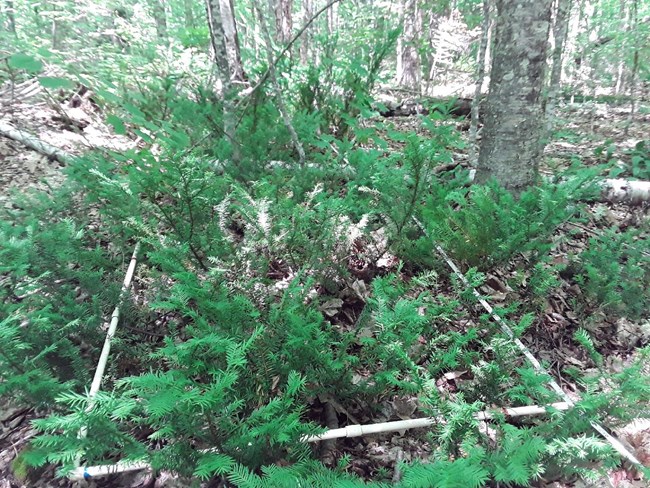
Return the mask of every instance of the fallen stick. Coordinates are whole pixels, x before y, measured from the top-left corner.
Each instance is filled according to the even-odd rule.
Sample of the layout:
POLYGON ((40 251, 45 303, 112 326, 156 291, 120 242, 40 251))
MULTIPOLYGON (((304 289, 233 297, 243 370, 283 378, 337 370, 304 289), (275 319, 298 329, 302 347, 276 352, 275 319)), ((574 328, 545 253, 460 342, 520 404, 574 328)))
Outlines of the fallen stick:
MULTIPOLYGON (((427 427, 436 424, 446 423, 444 419, 439 417, 429 417, 424 418, 360 425, 352 425, 341 428, 328 430, 322 434, 302 437, 301 442, 310 443, 340 438, 355 437, 427 427)), ((72 480, 90 479, 90 478, 133 471, 150 469, 152 465, 143 461, 122 461, 114 464, 83 467, 76 468, 68 474, 68 478, 72 480)), ((559 402, 546 406, 537 406, 537 405, 497 409, 476 412, 473 417, 480 421, 487 421, 501 416, 510 417, 517 417, 533 415, 543 415, 551 411, 566 411, 572 406, 565 402, 559 402)), ((214 449, 208 449, 200 452, 214 451, 214 449)))
POLYGON ((73 157, 65 152, 39 139, 25 131, 16 128, 9 124, 0 121, 0 135, 15 140, 36 151, 64 164, 69 164, 73 161, 73 157))

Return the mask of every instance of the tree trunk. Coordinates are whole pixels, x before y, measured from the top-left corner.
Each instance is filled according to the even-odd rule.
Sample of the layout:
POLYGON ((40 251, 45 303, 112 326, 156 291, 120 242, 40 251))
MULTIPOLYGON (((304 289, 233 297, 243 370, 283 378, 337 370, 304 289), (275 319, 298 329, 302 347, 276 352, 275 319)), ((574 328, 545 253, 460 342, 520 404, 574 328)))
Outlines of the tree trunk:
MULTIPOLYGON (((634 39, 634 45, 633 64, 630 76, 630 86, 631 108, 624 130, 624 136, 628 136, 629 129, 634 119, 636 108, 636 87, 639 68, 639 52, 640 48, 639 43, 639 39, 640 35, 636 35, 634 39)), ((634 30, 638 32, 639 23, 638 8, 638 0, 634 0, 630 8, 630 23, 633 27, 634 30)))
POLYGON ((403 31, 398 42, 397 51, 397 69, 396 75, 398 85, 420 92, 421 72, 420 60, 417 48, 417 44, 419 36, 419 14, 417 6, 417 0, 403 0, 402 7, 402 21, 403 31))
MULTIPOLYGON (((624 39, 618 50, 619 61, 618 63, 616 81, 614 92, 615 95, 621 94, 624 86, 624 73, 625 43, 624 39)), ((620 20, 620 32, 625 32, 629 29, 626 12, 627 12, 625 0, 620 0, 619 12, 620 20)))
POLYGON ((284 45, 290 41, 292 36, 292 12, 293 0, 275 0, 273 7, 274 7, 274 13, 276 28, 275 32, 276 34, 276 40, 279 44, 284 45))
POLYGON ((17 35, 15 17, 15 6, 13 0, 5 0, 5 9, 7 18, 6 27, 7 31, 11 33, 15 36, 17 35))
MULTIPOLYGON (((577 51, 578 36, 579 36, 583 10, 582 0, 577 0, 570 14, 568 24, 568 31, 565 46, 565 58, 569 60, 575 60, 577 51)), ((561 83, 570 85, 574 83, 576 76, 578 67, 575 62, 568 62, 563 67, 563 72, 561 76, 561 83)))
POLYGON ((241 58, 240 48, 236 22, 232 0, 219 0, 220 12, 222 21, 226 51, 231 81, 235 83, 243 83, 245 80, 245 75, 241 58))
MULTIPOLYGON (((309 64, 309 55, 311 39, 311 30, 309 27, 303 34, 301 43, 300 48, 300 56, 301 64, 305 65, 309 64)), ((303 25, 305 25, 313 15, 312 4, 312 0, 303 0, 303 25)))
POLYGON ((480 104, 485 72, 486 59, 489 37, 489 33, 491 21, 490 10, 490 0, 483 0, 483 20, 481 28, 482 32, 481 36, 477 64, 477 80, 474 97, 471 107, 471 116, 469 136, 469 162, 472 167, 477 167, 477 158, 476 151, 480 104))
POLYGON ((196 25, 195 20, 193 7, 194 3, 192 0, 183 0, 184 16, 185 25, 185 29, 188 30, 194 29, 196 25))
POLYGON ((152 0, 152 15, 155 21, 157 38, 164 44, 167 45, 169 41, 167 21, 164 0, 152 0))
POLYGON ((220 0, 206 0, 206 9, 211 42, 217 73, 221 83, 223 98, 223 115, 224 133, 226 137, 232 145, 232 156, 234 161, 237 162, 241 159, 239 152, 239 145, 235 135, 236 126, 236 122, 234 110, 234 105, 232 99, 233 93, 228 56, 226 48, 224 28, 221 16, 220 0))
POLYGON ((568 23, 572 6, 572 0, 555 0, 556 8, 555 22, 553 26, 553 30, 555 43, 552 59, 552 68, 546 104, 546 123, 547 137, 551 135, 556 102, 560 91, 562 68, 562 60, 568 29, 568 23))
POLYGON ((327 24, 328 34, 332 34, 337 31, 338 27, 338 3, 332 5, 327 12, 327 24))
MULTIPOLYGON (((62 45, 62 22, 59 18, 60 14, 57 2, 52 2, 50 6, 50 10, 47 16, 51 19, 50 28, 50 34, 52 49, 57 50, 61 49, 62 45)), ((37 16, 39 19, 41 16, 40 11, 36 10, 37 16)))
POLYGON ((552 0, 496 0, 497 12, 495 42, 485 122, 477 169, 477 183, 483 183, 492 178, 505 187, 517 193, 535 181, 542 148, 543 114, 541 104, 541 93, 543 85, 552 0))
POLYGON ((300 166, 304 167, 306 160, 306 155, 302 144, 299 139, 291 120, 283 98, 281 89, 276 74, 272 49, 273 49, 271 37, 267 28, 264 16, 258 4, 254 3, 256 9, 258 14, 258 19, 263 35, 266 46, 267 55, 267 59, 269 66, 270 75, 277 106, 283 120, 284 125, 289 133, 292 143, 298 155, 300 166))

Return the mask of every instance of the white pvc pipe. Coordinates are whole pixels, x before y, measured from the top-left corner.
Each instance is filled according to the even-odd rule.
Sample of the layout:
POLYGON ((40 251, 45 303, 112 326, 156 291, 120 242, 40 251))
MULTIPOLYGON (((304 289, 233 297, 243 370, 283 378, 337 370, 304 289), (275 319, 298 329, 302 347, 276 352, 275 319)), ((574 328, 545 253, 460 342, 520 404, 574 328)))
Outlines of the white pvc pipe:
MULTIPOLYGON (((362 425, 352 425, 337 429, 328 430, 324 433, 319 435, 307 436, 301 439, 304 442, 314 442, 331 439, 353 437, 405 430, 415 428, 427 427, 436 424, 445 423, 445 419, 433 417, 414 419, 362 425)), ((568 409, 569 405, 565 402, 559 402, 546 406, 527 406, 511 408, 504 408, 500 410, 482 411, 474 414, 474 418, 480 421, 484 421, 492 419, 499 415, 503 415, 507 417, 514 417, 532 415, 541 415, 547 413, 549 408, 563 411, 568 409)))
MULTIPOLYGON (((132 280, 137 262, 137 257, 140 247, 139 241, 135 247, 124 279, 119 298, 118 303, 113 312, 102 350, 100 356, 88 395, 88 404, 86 408, 86 412, 92 411, 94 404, 94 400, 100 389, 103 377, 110 352, 112 338, 114 337, 120 317, 120 306, 123 299, 131 285, 132 280)), ((83 427, 79 432, 78 436, 81 440, 87 436, 87 428, 83 427)))
MULTIPOLYGON (((319 435, 305 436, 300 441, 309 443, 339 438, 354 437, 426 427, 436 424, 446 423, 442 418, 429 417, 416 419, 361 425, 352 425, 342 428, 329 430, 319 435)), ((145 462, 119 462, 114 464, 78 468, 69 473, 68 477, 73 480, 89 479, 95 477, 132 471, 150 469, 150 464, 145 462)), ((533 415, 542 415, 547 413, 549 409, 564 411, 569 409, 570 405, 565 402, 559 402, 546 406, 527 406, 511 408, 503 408, 499 410, 488 410, 475 413, 473 417, 480 421, 486 421, 501 415, 508 417, 515 417, 533 415)))
MULTIPOLYGON (((518 338, 515 335, 513 331, 500 316, 495 313, 493 309, 474 287, 473 288, 469 282, 454 262, 437 242, 433 241, 434 246, 436 250, 443 258, 454 273, 474 296, 493 319, 510 338, 532 365, 537 372, 548 376, 550 379, 548 383, 551 389, 557 393, 559 397, 565 401, 569 406, 573 406, 575 403, 561 387, 548 370, 542 366, 526 345, 518 338)), ((617 439, 613 436, 600 424, 594 421, 589 421, 592 428, 602 436, 620 455, 628 460, 633 464, 642 468, 643 465, 636 456, 617 439)), ((428 238, 428 234, 424 226, 414 217, 416 223, 428 238)))
POLYGON ((89 467, 79 467, 75 469, 68 474, 68 478, 72 480, 88 480, 94 477, 107 476, 113 474, 123 473, 132 471, 147 470, 151 468, 150 464, 146 462, 120 462, 110 465, 101 465, 89 467))

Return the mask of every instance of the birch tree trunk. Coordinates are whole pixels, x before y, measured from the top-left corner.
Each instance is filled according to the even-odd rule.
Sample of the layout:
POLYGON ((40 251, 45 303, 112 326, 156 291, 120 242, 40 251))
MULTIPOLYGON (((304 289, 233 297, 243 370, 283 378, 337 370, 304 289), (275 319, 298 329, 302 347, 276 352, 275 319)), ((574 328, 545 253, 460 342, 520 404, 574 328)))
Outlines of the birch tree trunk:
POLYGON ((221 16, 224 34, 224 38, 230 78, 233 83, 242 83, 246 80, 242 62, 236 22, 234 11, 234 6, 232 0, 219 0, 219 9, 221 16))
POLYGON ((541 104, 541 93, 543 85, 552 0, 496 0, 497 12, 495 42, 485 122, 479 156, 476 180, 482 184, 493 177, 503 186, 517 193, 535 181, 542 149, 543 115, 541 104))
POLYGON ((417 49, 417 44, 419 36, 419 31, 418 27, 420 18, 417 6, 417 0, 402 0, 402 19, 403 31, 398 42, 397 51, 397 68, 396 72, 397 82, 399 85, 413 90, 419 93, 421 80, 421 68, 419 55, 417 49))
POLYGON ((546 126, 547 136, 550 136, 553 129, 553 120, 555 113, 555 107, 560 90, 561 85, 562 63, 564 48, 567 36, 569 19, 572 6, 572 0, 555 0, 556 12, 553 29, 555 44, 552 59, 552 67, 546 104, 546 126))

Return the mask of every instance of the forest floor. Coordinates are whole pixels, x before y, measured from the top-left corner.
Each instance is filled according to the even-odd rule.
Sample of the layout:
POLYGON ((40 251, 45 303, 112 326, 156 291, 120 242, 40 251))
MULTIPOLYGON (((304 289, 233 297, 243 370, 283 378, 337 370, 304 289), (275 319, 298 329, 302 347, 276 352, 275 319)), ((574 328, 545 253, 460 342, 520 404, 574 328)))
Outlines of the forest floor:
MULTIPOLYGON (((650 343, 650 321, 631 322, 625 319, 613 320, 601 312, 577 311, 571 298, 581 291, 568 277, 547 296, 543 311, 522 339, 538 359, 546 361, 552 372, 559 372, 569 365, 588 373, 595 367, 583 350, 577 347, 572 337, 585 315, 590 315, 589 326, 607 368, 614 372, 630 362, 633 348, 650 343)), ((620 159, 621 167, 630 166, 623 150, 633 148, 638 141, 648 137, 647 130, 650 114, 638 114, 627 135, 623 132, 630 107, 614 107, 601 104, 562 105, 555 137, 546 147, 543 171, 550 173, 577 160, 585 164, 601 164, 609 146, 617 146, 611 157, 620 159)), ((78 154, 91 147, 123 150, 133 146, 134 142, 123 136, 115 136, 102 121, 102 117, 88 102, 77 107, 67 106, 63 118, 60 110, 45 102, 23 101, 0 113, 0 120, 8 122, 71 154, 78 154)), ((0 205, 10 208, 15 204, 16 193, 34 189, 47 191, 63 182, 62 163, 25 148, 18 142, 0 136, 0 205)), ((366 478, 371 478, 380 469, 393 470, 397 459, 409 460, 424 458, 432 451, 423 433, 415 430, 366 438, 344 439, 337 444, 335 455, 351 454, 351 470, 366 478)), ((39 472, 37 478, 18 480, 12 460, 35 433, 28 422, 45 413, 0 405, 0 488, 77 486, 65 479, 55 479, 53 467, 39 472)), ((557 230, 553 258, 556 263, 566 262, 568 255, 577 253, 588 245, 588 240, 606 229, 636 227, 649 217, 650 205, 634 206, 617 203, 592 203, 589 208, 589 220, 581 225, 566 224, 557 230)), ((131 475, 79 483, 78 486, 119 486, 133 487, 154 486, 184 486, 182 481, 166 474, 135 473, 131 475)), ((490 270, 480 292, 497 304, 525 299, 507 285, 514 271, 510 266, 490 270)), ((595 484, 586 484, 580 480, 548 479, 537 486, 556 487, 610 486, 624 488, 647 486, 647 481, 638 480, 633 470, 622 467, 595 484)), ((634 447, 641 460, 650 461, 650 425, 642 424, 619 432, 625 441, 634 447)), ((409 398, 392 398, 379 408, 386 420, 413 415, 409 398)), ((421 131, 419 117, 397 117, 385 120, 401 131, 421 131)), ((385 419, 365 416, 363 407, 357 412, 341 408, 338 415, 350 418, 350 423, 378 422, 385 419)), ((447 374, 437 382, 440 389, 453 391, 466 372, 459 371, 447 374)), ((564 379, 560 384, 571 397, 578 397, 579 387, 564 379)), ((457 162, 467 162, 467 154, 461 152, 454 155, 457 162)), ((452 295, 453 291, 442 283, 438 293, 452 295)), ((458 320, 472 320, 471 314, 458 320)), ((459 330, 468 324, 458 323, 459 330)))

